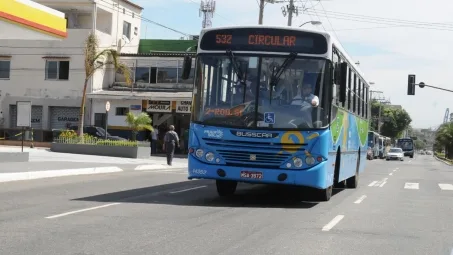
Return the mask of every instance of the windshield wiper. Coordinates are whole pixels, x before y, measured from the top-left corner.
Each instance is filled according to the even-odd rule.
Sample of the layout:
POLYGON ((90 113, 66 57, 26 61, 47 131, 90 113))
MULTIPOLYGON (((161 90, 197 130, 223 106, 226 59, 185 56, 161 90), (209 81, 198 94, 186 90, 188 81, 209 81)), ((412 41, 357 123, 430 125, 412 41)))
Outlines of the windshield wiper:
POLYGON ((280 77, 283 73, 288 67, 295 59, 297 57, 297 53, 296 52, 292 52, 285 60, 282 64, 283 65, 279 66, 277 70, 272 70, 272 72, 270 84, 270 103, 272 99, 272 94, 273 88, 277 85, 280 80, 280 77))
POLYGON ((246 85, 245 82, 242 72, 243 71, 239 68, 233 53, 229 48, 227 51, 226 51, 228 55, 230 60, 233 67, 233 69, 239 80, 242 85, 246 85))

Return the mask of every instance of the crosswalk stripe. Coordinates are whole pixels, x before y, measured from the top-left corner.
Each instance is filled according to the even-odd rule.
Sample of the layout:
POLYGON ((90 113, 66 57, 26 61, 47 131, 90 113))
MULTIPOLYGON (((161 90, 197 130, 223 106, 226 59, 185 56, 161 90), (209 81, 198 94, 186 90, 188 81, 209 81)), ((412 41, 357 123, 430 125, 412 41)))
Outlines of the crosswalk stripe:
POLYGON ((406 182, 404 186, 405 189, 419 189, 419 183, 410 183, 406 182))
POLYGON ((439 184, 438 185, 441 190, 453 190, 453 185, 451 184, 444 184, 441 183, 439 184))

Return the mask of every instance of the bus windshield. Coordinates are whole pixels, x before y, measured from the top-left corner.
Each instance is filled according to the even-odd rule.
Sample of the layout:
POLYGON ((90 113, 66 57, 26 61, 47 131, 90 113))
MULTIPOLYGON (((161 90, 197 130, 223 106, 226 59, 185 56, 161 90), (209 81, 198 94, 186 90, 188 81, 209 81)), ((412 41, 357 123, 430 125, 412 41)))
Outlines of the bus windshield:
POLYGON ((324 127, 328 125, 329 94, 328 90, 329 86, 325 75, 330 75, 328 62, 324 59, 304 58, 287 55, 288 56, 272 56, 213 54, 202 54, 198 56, 195 77, 194 99, 192 121, 208 125, 230 127, 276 129, 308 129, 324 127), (310 104, 314 99, 313 94, 319 98, 319 104, 316 108, 310 104))
POLYGON ((413 144, 412 140, 404 139, 406 140, 399 140, 398 143, 398 147, 403 149, 404 150, 412 150, 413 148, 413 144))

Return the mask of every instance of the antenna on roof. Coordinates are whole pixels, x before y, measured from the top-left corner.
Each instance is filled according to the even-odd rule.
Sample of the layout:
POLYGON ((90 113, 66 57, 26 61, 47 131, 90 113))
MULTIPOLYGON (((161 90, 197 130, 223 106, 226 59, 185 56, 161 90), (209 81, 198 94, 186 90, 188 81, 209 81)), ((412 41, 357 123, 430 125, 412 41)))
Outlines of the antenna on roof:
POLYGON ((213 0, 204 0, 206 1, 201 0, 199 12, 199 14, 200 18, 203 14, 203 18, 202 27, 204 28, 213 26, 212 25, 212 20, 215 10, 215 1, 213 0))

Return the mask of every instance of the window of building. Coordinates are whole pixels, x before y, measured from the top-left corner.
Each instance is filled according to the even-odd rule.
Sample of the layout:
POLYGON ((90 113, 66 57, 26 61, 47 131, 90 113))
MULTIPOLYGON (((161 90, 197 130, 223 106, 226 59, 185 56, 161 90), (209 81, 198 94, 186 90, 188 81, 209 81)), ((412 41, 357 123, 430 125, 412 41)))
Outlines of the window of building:
POLYGON ((150 68, 148 67, 137 67, 135 71, 135 82, 140 83, 150 83, 150 75, 151 77, 150 68))
POLYGON ((123 35, 127 37, 130 41, 131 37, 131 23, 124 21, 123 22, 123 35))
POLYGON ((0 79, 10 79, 10 70, 11 72, 10 64, 11 64, 10 60, 8 60, 0 59, 0 79))
POLYGON ((116 107, 116 116, 123 116, 127 115, 128 111, 129 113, 129 108, 127 107, 116 107))
POLYGON ((194 80, 194 68, 191 69, 189 76, 190 77, 186 80, 181 79, 181 77, 183 70, 182 68, 178 68, 178 83, 189 84, 193 84, 194 80))
POLYGON ((178 81, 178 72, 177 68, 158 68, 157 77, 157 83, 177 83, 178 81))
POLYGON ((69 78, 69 61, 46 60, 45 76, 45 80, 68 80, 69 78))

